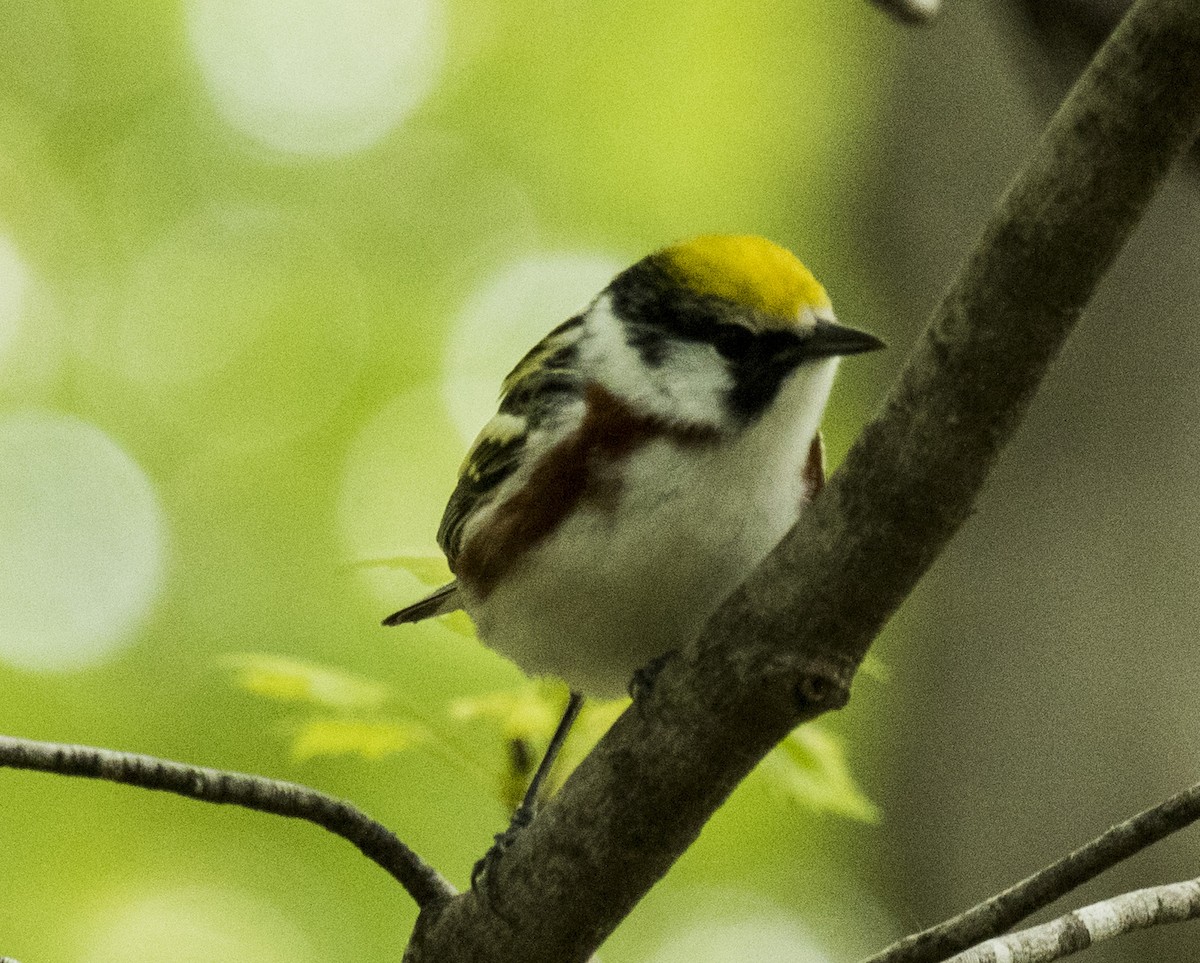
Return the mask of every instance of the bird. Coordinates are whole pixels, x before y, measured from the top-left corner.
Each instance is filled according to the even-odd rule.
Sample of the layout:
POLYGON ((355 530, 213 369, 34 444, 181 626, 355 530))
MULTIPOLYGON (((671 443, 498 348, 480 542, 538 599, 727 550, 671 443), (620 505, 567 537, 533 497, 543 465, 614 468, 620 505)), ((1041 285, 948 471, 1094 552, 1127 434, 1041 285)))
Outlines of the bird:
POLYGON ((612 698, 625 694, 634 676, 697 637, 708 618, 790 529, 824 484, 824 451, 819 429, 840 357, 883 348, 876 335, 838 323, 825 288, 792 252, 758 235, 705 234, 654 251, 618 274, 584 310, 559 324, 525 354, 502 383, 499 408, 468 450, 436 535, 455 579, 383 620, 386 626, 412 623, 465 608, 483 642, 533 676, 558 676, 571 688, 567 709, 508 833, 531 821, 543 781, 584 697, 612 698))

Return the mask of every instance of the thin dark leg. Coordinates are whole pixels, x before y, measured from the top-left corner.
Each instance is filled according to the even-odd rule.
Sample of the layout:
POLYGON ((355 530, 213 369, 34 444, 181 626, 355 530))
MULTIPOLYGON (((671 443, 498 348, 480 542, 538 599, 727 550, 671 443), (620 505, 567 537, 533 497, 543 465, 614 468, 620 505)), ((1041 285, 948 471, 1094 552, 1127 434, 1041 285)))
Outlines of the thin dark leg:
POLYGON ((582 694, 571 690, 566 707, 544 755, 532 779, 525 795, 513 818, 514 823, 528 824, 536 810, 542 786, 549 775, 564 742, 580 710, 583 700, 582 694), (519 818, 526 813, 524 820, 519 818))
POLYGON ((558 754, 582 706, 584 695, 572 689, 563 715, 537 768, 521 803, 515 812, 507 830, 497 835, 494 844, 480 861, 476 863, 472 873, 472 886, 487 868, 511 843, 519 831, 531 823, 536 812, 542 787, 549 775, 558 754))

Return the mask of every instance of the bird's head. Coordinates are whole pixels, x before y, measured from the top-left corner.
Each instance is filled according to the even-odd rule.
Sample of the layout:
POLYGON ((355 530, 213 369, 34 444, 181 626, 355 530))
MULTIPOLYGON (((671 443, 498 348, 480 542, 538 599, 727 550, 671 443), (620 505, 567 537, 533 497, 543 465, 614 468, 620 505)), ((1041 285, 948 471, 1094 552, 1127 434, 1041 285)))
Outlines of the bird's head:
POLYGON ((874 350, 884 345, 876 336, 837 323, 826 290, 791 252, 757 236, 703 235, 651 254, 617 276, 589 311, 588 367, 607 389, 652 414, 683 424, 699 424, 734 433, 756 423, 785 396, 798 405, 823 409, 838 357, 874 350))

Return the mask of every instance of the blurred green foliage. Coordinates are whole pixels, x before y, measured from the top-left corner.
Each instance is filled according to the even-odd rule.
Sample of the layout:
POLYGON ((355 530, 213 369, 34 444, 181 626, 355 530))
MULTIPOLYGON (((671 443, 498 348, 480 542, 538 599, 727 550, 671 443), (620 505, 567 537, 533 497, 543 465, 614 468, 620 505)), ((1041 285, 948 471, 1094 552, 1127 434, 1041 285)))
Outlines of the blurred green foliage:
MULTIPOLYGON (((467 770, 481 777, 496 769, 495 794, 506 810, 514 811, 523 796, 535 764, 548 745, 566 705, 566 685, 541 678, 513 688, 452 700, 440 722, 419 718, 416 711, 391 699, 385 685, 322 666, 277 656, 247 653, 228 657, 225 662, 234 670, 236 685, 259 696, 304 710, 285 726, 294 760, 302 762, 318 756, 356 755, 367 760, 377 760, 437 740, 461 758, 467 770), (487 744, 499 735, 498 755, 507 760, 491 766, 478 748, 472 757, 462 753, 445 733, 452 723, 483 721, 491 728, 487 744)), ((795 731, 771 754, 754 775, 768 780, 772 788, 801 805, 866 821, 877 821, 880 815, 849 774, 841 740, 819 720, 795 731)), ((554 769, 559 784, 596 743, 630 702, 625 699, 586 702, 554 769)), ((458 740, 478 747, 485 741, 476 737, 458 740)))
MULTIPOLYGON (((474 388, 449 362, 465 344, 492 356, 501 375, 555 304, 517 303, 493 343, 469 325, 471 300, 516 263, 544 273, 551 291, 683 236, 707 230, 762 232, 797 250, 838 298, 864 304, 872 287, 839 211, 852 201, 888 65, 877 37, 889 27, 863 4, 786 0, 512 2, 383 0, 345 5, 326 0, 6 0, 0 8, 0 453, 0 557, 0 726, 11 735, 98 744, 299 780, 355 800, 459 883, 506 817, 495 789, 508 715, 488 708, 496 693, 531 691, 520 673, 465 635, 438 625, 397 633, 378 629, 379 617, 420 592, 420 578, 370 560, 434 550, 433 534, 469 430, 451 410, 474 388), (322 707, 281 724, 277 706, 227 685, 230 666, 246 688, 322 707), (113 471, 70 467, 78 438, 100 446, 113 471), (52 659, 38 627, 53 625, 67 641, 52 659)), ((116 787, 0 770, 5 817, 0 834, 0 953, 27 960, 398 959, 414 911, 392 882, 341 843, 301 825, 116 787)), ((815 814, 776 805, 769 789, 746 785, 669 879, 611 943, 605 961, 642 960, 711 902, 706 924, 750 899, 818 931, 829 954, 839 951, 838 926, 819 919, 821 900, 859 886, 851 860, 812 843, 815 814)), ((826 730, 790 744, 792 793, 827 792, 828 808, 867 818, 871 807, 847 782, 838 738, 826 730)), ((835 454, 862 417, 853 379, 836 394, 829 427, 835 454)))

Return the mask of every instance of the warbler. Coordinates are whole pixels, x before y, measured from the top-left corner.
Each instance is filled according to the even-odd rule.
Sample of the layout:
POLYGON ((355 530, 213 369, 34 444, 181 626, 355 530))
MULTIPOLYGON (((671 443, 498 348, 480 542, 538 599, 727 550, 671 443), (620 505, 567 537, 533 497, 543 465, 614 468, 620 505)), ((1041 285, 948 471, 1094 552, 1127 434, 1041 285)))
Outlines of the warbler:
MULTIPOLYGON (((525 355, 503 382, 499 410, 470 447, 437 534, 456 580, 384 620, 387 625, 418 621, 464 608, 473 620, 480 638, 531 675, 557 675, 574 693, 550 755, 579 707, 579 693, 606 698, 621 695, 638 669, 695 638, 717 606, 773 548, 824 483, 824 468, 819 426, 840 357, 883 347, 878 337, 837 323, 826 290, 791 252, 759 236, 705 235, 656 251, 617 275, 585 310, 556 327, 525 355)), ((529 808, 544 773, 539 769, 522 810, 529 808)))

